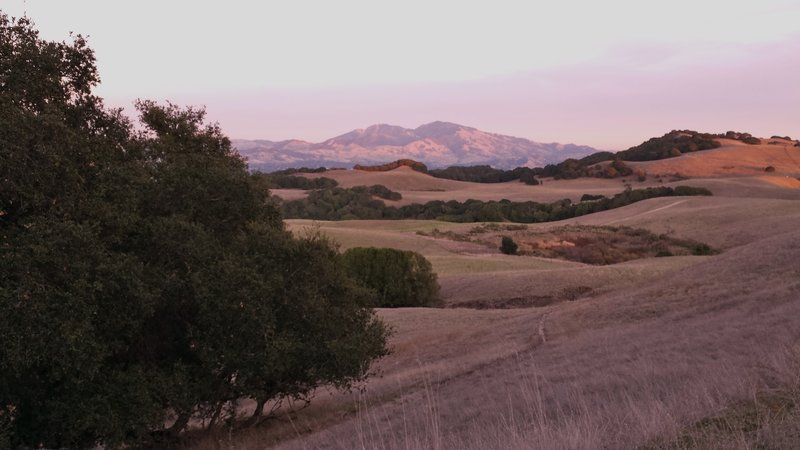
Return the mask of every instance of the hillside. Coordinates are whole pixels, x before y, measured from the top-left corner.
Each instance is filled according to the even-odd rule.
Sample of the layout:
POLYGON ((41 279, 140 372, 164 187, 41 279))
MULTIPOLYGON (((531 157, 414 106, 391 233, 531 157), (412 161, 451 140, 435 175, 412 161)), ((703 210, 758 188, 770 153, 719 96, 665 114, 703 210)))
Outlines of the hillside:
POLYGON ((351 167, 355 164, 370 165, 408 158, 424 162, 430 169, 457 165, 490 165, 497 168, 509 169, 520 166, 540 166, 561 161, 568 158, 578 158, 598 151, 591 147, 571 144, 539 143, 526 139, 485 132, 469 127, 446 122, 432 122, 413 129, 383 124, 373 125, 365 129, 357 129, 319 143, 313 143, 297 140, 275 142, 266 140, 233 140, 234 145, 242 155, 247 157, 251 168, 267 171, 296 167, 351 167))
MULTIPOLYGON (((402 194, 402 200, 386 204, 401 205, 439 200, 499 200, 551 202, 566 198, 576 202, 584 193, 612 196, 625 188, 626 183, 635 188, 662 186, 675 186, 690 177, 690 185, 709 188, 717 196, 742 196, 773 198, 800 198, 800 147, 793 146, 790 141, 770 140, 758 145, 746 144, 740 141, 721 139, 719 148, 689 153, 667 159, 626 163, 634 168, 641 168, 647 175, 643 182, 632 176, 615 179, 595 178, 558 179, 545 178, 542 185, 533 186, 517 181, 498 183, 475 183, 436 178, 404 166, 385 172, 373 172, 354 170, 340 170, 314 174, 299 174, 309 178, 327 177, 336 180, 341 187, 381 184, 402 194), (775 171, 765 172, 767 166, 772 166, 775 171)), ((287 201, 304 198, 309 191, 286 189, 276 189, 271 192, 287 201)))
MULTIPOLYGON (((752 195, 748 188, 729 191, 729 196, 656 199, 559 223, 529 225, 527 232, 548 231, 565 225, 638 227, 673 237, 698 239, 720 249, 721 254, 642 259, 604 266, 533 257, 508 256, 476 244, 432 236, 431 231, 465 233, 476 225, 421 221, 353 221, 316 223, 322 231, 342 243, 343 248, 366 245, 387 246, 421 252, 431 261, 440 277, 446 304, 463 308, 383 310, 379 314, 397 330, 392 340, 393 354, 381 361, 363 393, 323 395, 308 409, 279 417, 266 428, 236 437, 231 444, 248 449, 277 442, 281 448, 521 448, 533 444, 540 448, 638 448, 656 443, 655 448, 709 448, 709 445, 662 447, 704 420, 763 393, 793 388, 800 362, 797 351, 800 290, 796 223, 800 220, 799 200, 780 200, 787 188, 764 184, 774 200, 752 195), (549 299, 546 306, 492 310, 491 305, 513 305, 521 299, 549 299), (471 305, 489 305, 490 309, 475 309, 471 305)), ((772 444, 765 448, 785 448, 792 438, 778 434, 782 422, 768 423, 764 418, 750 424, 766 430, 755 438, 748 434, 724 448, 745 448, 751 438, 772 444)), ((289 221, 289 228, 301 234, 311 221, 289 221)), ((730 435, 706 435, 714 448, 730 435)))

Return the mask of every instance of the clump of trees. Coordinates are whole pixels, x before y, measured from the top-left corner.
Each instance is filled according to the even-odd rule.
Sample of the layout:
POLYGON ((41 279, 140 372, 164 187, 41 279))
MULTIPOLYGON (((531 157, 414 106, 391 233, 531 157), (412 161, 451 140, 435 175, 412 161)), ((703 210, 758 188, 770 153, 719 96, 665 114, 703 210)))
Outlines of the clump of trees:
POLYGON ((376 292, 374 307, 418 307, 441 306, 437 276, 433 271, 430 262, 419 253, 386 248, 367 248, 360 247, 349 249, 343 253, 342 258, 349 274, 364 286, 376 292))
POLYGON ((333 179, 325 177, 309 178, 294 175, 275 173, 267 174, 255 171, 254 176, 262 179, 268 188, 277 189, 300 189, 305 190, 328 189, 338 186, 338 182, 333 179))
POLYGON ((333 168, 319 167, 315 168, 301 167, 299 168, 291 168, 269 172, 268 175, 293 175, 299 173, 323 173, 328 171, 337 170, 345 170, 341 168, 333 168))
POLYGON ((443 169, 433 169, 428 171, 429 175, 439 178, 470 182, 487 183, 498 183, 518 180, 529 185, 538 185, 539 183, 536 178, 536 169, 525 167, 520 167, 510 170, 495 169, 487 165, 479 165, 477 166, 453 166, 443 169))
POLYGON ((427 173, 427 166, 420 162, 410 159, 402 159, 386 164, 369 166, 365 165, 356 165, 352 168, 355 170, 370 171, 390 171, 402 166, 407 166, 415 170, 423 173, 427 173))
POLYGON ((373 185, 368 187, 364 186, 357 186, 353 188, 354 190, 365 189, 370 195, 387 200, 397 201, 402 199, 402 195, 398 192, 390 190, 390 189, 383 185, 377 184, 379 185, 373 185))
POLYGON ((212 426, 237 417, 237 402, 248 397, 256 401, 256 419, 268 401, 284 398, 306 398, 320 385, 347 387, 367 376, 370 362, 386 353, 387 330, 371 309, 374 294, 347 275, 336 247, 320 236, 294 238, 284 227, 279 210, 271 203, 263 178, 251 175, 218 126, 205 123, 204 110, 138 101, 139 127, 115 110, 107 109, 92 90, 99 81, 94 54, 80 35, 69 43, 43 42, 28 18, 13 20, 0 12, 0 338, 0 446, 11 448, 77 448, 146 446, 181 433, 194 418, 212 426))
POLYGON ((760 139, 753 136, 749 133, 743 132, 728 131, 723 135, 716 135, 719 137, 724 137, 728 139, 732 139, 741 141, 745 143, 753 145, 757 145, 761 143, 760 139))
POLYGON ((508 236, 502 236, 501 240, 501 244, 499 248, 502 253, 509 255, 513 255, 517 254, 518 246, 512 238, 508 236))

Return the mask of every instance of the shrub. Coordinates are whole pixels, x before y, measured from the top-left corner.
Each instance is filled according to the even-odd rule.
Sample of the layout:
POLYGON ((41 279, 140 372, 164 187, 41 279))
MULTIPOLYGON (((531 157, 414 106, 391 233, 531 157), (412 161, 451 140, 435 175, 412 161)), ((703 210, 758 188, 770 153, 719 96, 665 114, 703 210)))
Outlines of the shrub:
POLYGON ((674 196, 711 196, 712 192, 706 188, 698 187, 685 186, 681 185, 674 188, 674 196))
POLYGON ((764 168, 764 171, 769 173, 774 172, 776 170, 774 166, 768 166, 764 168))
POLYGON ((367 188, 367 190, 371 195, 387 200, 391 200, 396 201, 402 199, 402 195, 398 192, 393 191, 383 185, 373 185, 367 188))
POLYGON ((439 287, 436 276, 429 261, 419 253, 386 248, 362 247, 348 249, 342 255, 342 260, 349 274, 362 285, 377 292, 374 307, 422 307, 439 306, 441 302, 439 295, 439 287))
POLYGON ((501 242, 500 251, 505 254, 510 255, 515 255, 517 252, 518 246, 511 237, 507 236, 503 236, 501 242))
POLYGON ((581 202, 588 201, 594 201, 603 199, 607 198, 603 195, 583 194, 581 198, 580 199, 581 202))
POLYGON ((693 245, 691 250, 693 255, 701 256, 706 255, 710 255, 714 253, 712 248, 708 245, 703 243, 698 243, 693 245))

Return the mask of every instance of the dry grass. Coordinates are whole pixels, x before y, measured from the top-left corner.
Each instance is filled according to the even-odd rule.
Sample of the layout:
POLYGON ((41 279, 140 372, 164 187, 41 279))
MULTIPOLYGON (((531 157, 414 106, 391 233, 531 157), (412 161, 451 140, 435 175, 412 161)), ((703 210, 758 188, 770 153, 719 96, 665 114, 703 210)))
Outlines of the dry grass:
MULTIPOLYGON (((684 428, 762 390, 788 385, 797 379, 800 361, 787 357, 800 338, 800 265, 794 260, 800 247, 800 233, 793 233, 731 251, 639 289, 533 311, 546 312, 547 341, 475 369, 462 369, 451 364, 440 370, 418 371, 421 378, 419 388, 406 390, 401 397, 389 402, 371 402, 369 395, 360 401, 362 411, 351 419, 316 434, 285 444, 284 448, 354 448, 366 442, 365 448, 632 448, 666 436, 678 436, 684 428)), ((534 335, 538 319, 525 309, 525 323, 506 321, 495 325, 515 328, 508 335, 534 335)))
MULTIPOLYGON (((301 174, 309 178, 326 177, 335 179, 342 187, 381 184, 402 194, 403 200, 386 204, 400 205, 438 200, 499 200, 551 202, 567 198, 577 202, 584 193, 612 196, 622 191, 627 183, 637 188, 664 185, 690 184, 711 189, 717 195, 739 197, 800 199, 800 149, 787 142, 777 145, 748 145, 741 142, 722 139, 723 146, 717 149, 685 154, 676 158, 654 161, 627 163, 633 167, 640 167, 649 174, 644 182, 637 181, 633 176, 621 179, 580 178, 573 180, 559 180, 545 179, 543 185, 529 186, 517 181, 504 183, 474 183, 435 178, 404 166, 388 172, 371 172, 352 170, 339 170, 316 174, 301 174), (763 170, 768 166, 775 167, 775 171, 767 175, 763 170)), ((295 190, 273 190, 274 194, 288 200, 304 198, 307 192, 295 190)))
MULTIPOLYGON (((621 226, 600 226, 570 225, 531 230, 526 226, 520 227, 508 225, 502 226, 481 225, 465 233, 435 231, 430 235, 456 241, 482 244, 491 249, 499 248, 503 237, 510 237, 518 246, 517 255, 534 256, 550 259, 561 259, 583 263, 601 265, 614 264, 649 257, 700 254, 700 243, 685 239, 676 239, 663 234, 656 234, 644 229, 621 226)), ((710 248, 704 254, 713 252, 710 248)))
MULTIPOLYGON (((195 448, 370 448, 384 449, 587 448, 794 448, 800 438, 796 405, 800 386, 800 256, 800 201, 779 198, 791 190, 765 184, 766 198, 754 198, 752 179, 712 180, 708 183, 732 182, 727 196, 653 199, 618 209, 557 223, 530 225, 529 231, 546 231, 565 224, 632 226, 680 238, 693 238, 724 250, 722 254, 703 257, 649 258, 600 267, 564 261, 498 255, 486 247, 417 235, 437 229, 463 234, 476 225, 415 221, 318 223, 322 231, 342 241, 343 246, 378 245, 419 251, 432 260, 450 306, 478 301, 551 296, 554 300, 549 306, 515 309, 419 309, 379 310, 380 316, 397 330, 391 340, 394 352, 375 366, 378 373, 359 392, 323 394, 305 410, 282 415, 258 428, 192 442, 195 448), (569 289, 589 288, 569 302, 569 289)), ((309 221, 288 221, 294 232, 310 225, 309 221)))
POLYGON ((722 140, 723 146, 716 149, 684 154, 680 157, 639 163, 631 162, 632 166, 642 167, 648 174, 668 176, 677 173, 687 177, 704 177, 759 176, 764 174, 765 167, 772 166, 777 170, 773 173, 777 176, 788 176, 795 177, 800 176, 800 149, 787 142, 777 145, 750 145, 738 141, 722 140))
MULTIPOLYGON (((385 203, 393 205, 403 205, 413 203, 424 203, 435 200, 453 200, 464 201, 470 199, 485 200, 501 200, 551 202, 567 198, 577 202, 584 193, 601 194, 611 196, 624 190, 625 186, 621 179, 611 180, 591 178, 583 178, 572 180, 556 180, 546 179, 543 185, 532 186, 516 181, 501 183, 475 183, 435 178, 406 167, 401 167, 387 172, 369 172, 352 170, 327 172, 319 174, 302 174, 311 178, 324 176, 335 179, 343 187, 362 185, 382 184, 394 191, 400 192, 403 197, 401 201, 385 203)), ((654 180, 645 183, 631 182, 636 188, 660 184, 654 180)), ((286 192, 292 199, 297 198, 297 192, 286 192)))

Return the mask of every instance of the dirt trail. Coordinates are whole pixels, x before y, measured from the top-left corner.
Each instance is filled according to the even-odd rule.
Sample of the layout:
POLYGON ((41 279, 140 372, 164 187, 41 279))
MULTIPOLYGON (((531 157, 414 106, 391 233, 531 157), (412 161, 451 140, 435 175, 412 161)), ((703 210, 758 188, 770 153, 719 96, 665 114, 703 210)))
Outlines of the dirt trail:
POLYGON ((647 211, 627 217, 614 220, 605 223, 605 225, 609 225, 620 222, 639 217, 643 216, 663 210, 667 209, 682 203, 686 202, 688 200, 680 200, 664 206, 647 211))
POLYGON ((548 313, 544 313, 546 314, 543 314, 540 320, 538 331, 538 333, 542 341, 542 343, 546 343, 547 342, 545 330, 545 322, 547 318, 548 313))

